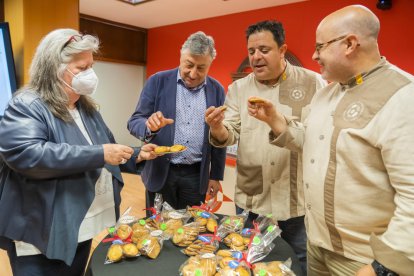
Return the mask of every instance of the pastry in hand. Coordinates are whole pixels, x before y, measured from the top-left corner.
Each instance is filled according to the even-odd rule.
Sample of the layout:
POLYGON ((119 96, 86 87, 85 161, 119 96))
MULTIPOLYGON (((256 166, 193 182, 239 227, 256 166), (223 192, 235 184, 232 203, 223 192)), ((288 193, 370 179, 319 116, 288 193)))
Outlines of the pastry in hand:
POLYGON ((218 107, 218 108, 221 112, 225 112, 223 111, 227 110, 227 106, 223 106, 225 105, 218 107))
POLYGON ((259 103, 263 103, 265 102, 264 99, 262 99, 258 97, 252 96, 254 97, 251 97, 247 100, 251 103, 254 104, 259 103))

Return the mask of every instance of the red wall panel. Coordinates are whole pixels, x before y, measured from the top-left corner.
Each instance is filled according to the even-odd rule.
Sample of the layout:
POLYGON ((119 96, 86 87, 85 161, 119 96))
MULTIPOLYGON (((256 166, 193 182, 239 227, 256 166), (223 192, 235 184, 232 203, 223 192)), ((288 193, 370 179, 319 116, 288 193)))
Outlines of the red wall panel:
POLYGON ((210 75, 219 80, 225 88, 231 83, 231 72, 235 72, 242 61, 247 56, 246 43, 244 32, 247 26, 260 20, 274 19, 282 22, 286 31, 286 40, 289 50, 295 54, 306 68, 318 71, 317 64, 311 58, 315 41, 315 31, 318 24, 323 17, 335 10, 351 4, 361 4, 367 6, 379 17, 381 24, 379 42, 381 54, 391 62, 414 75, 414 30, 413 26, 414 14, 414 0, 394 0, 392 10, 383 11, 376 8, 376 0, 363 0, 359 1, 341 0, 312 0, 303 2, 223 16, 149 29, 148 34, 148 40, 147 77, 158 71, 176 67, 179 63, 179 51, 182 44, 189 34, 200 30, 214 37, 218 54, 210 70, 210 75))

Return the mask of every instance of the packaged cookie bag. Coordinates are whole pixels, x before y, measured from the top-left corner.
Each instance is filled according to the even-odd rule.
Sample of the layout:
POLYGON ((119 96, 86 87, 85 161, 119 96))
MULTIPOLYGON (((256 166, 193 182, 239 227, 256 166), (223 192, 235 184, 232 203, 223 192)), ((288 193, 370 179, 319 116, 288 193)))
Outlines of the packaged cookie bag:
POLYGON ((175 230, 176 230, 186 224, 191 217, 191 215, 186 209, 178 210, 173 209, 167 202, 163 202, 162 206, 160 230, 164 231, 164 236, 171 238, 174 234, 175 230))
POLYGON ((114 240, 108 250, 104 264, 109 264, 118 262, 125 258, 134 258, 140 256, 140 254, 136 245, 132 243, 124 243, 123 241, 119 240, 114 240))
POLYGON ((197 222, 193 222, 185 225, 175 230, 174 234, 172 238, 172 242, 176 245, 182 247, 186 247, 190 245, 193 241, 197 239, 199 232, 199 225, 197 222))
POLYGON ((202 234, 197 236, 199 237, 186 248, 182 250, 182 253, 186 254, 188 256, 193 256, 201 254, 209 253, 213 253, 216 252, 219 247, 219 241, 220 243, 221 239, 218 235, 217 237, 217 231, 216 231, 212 234, 202 234))
POLYGON ((162 249, 164 239, 161 230, 154 230, 148 235, 141 238, 137 243, 137 247, 142 256, 143 255, 146 256, 152 259, 156 259, 159 255, 162 249))
POLYGON ((185 276, 212 276, 216 275, 217 259, 215 255, 210 253, 205 253, 191 257, 179 267, 179 271, 180 275, 185 276))
POLYGON ((151 215, 146 219, 146 227, 152 231, 160 229, 160 225, 162 221, 161 217, 161 213, 162 209, 163 199, 161 194, 157 193, 155 196, 154 202, 154 206, 147 208, 143 209, 149 211, 151 215))
POLYGON ((220 221, 218 229, 218 235, 222 238, 226 237, 229 233, 235 232, 240 233, 244 226, 244 224, 247 219, 249 212, 250 211, 246 210, 242 213, 238 215, 224 216, 220 221))
POLYGON ((256 276, 295 276, 295 273, 290 269, 291 265, 291 262, 290 257, 287 261, 283 262, 280 261, 262 262, 255 263, 253 269, 253 275, 256 276))
POLYGON ((194 219, 194 221, 198 222, 200 225, 200 232, 202 233, 207 231, 212 233, 217 225, 218 225, 217 221, 218 217, 214 214, 212 210, 218 205, 217 201, 213 198, 208 201, 207 201, 199 206, 195 206, 189 207, 187 209, 188 211, 194 219))

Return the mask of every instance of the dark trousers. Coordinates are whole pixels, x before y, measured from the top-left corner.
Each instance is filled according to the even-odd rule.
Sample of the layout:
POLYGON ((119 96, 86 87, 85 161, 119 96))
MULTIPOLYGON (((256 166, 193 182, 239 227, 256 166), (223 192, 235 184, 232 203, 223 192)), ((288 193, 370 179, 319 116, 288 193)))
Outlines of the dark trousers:
POLYGON ((45 255, 41 254, 28 256, 17 256, 14 242, 9 239, 6 250, 9 258, 13 274, 13 276, 83 276, 89 256, 92 240, 79 243, 76 252, 73 262, 70 266, 66 265, 63 261, 51 259, 48 259, 45 255))
MULTIPOLYGON (((166 182, 162 189, 157 192, 146 191, 146 208, 153 207, 154 205, 155 194, 158 193, 162 194, 163 200, 167 202, 175 209, 184 209, 188 206, 199 205, 205 201, 205 194, 200 194, 200 163, 196 163, 191 165, 178 165, 170 164, 170 167, 166 182)), ((147 211, 148 217, 150 215, 147 211)))
MULTIPOLYGON (((304 216, 300 216, 283 221, 277 221, 279 228, 282 230, 281 237, 291 246, 299 260, 304 275, 307 275, 307 260, 306 256, 307 252, 306 245, 307 241, 306 230, 304 222, 304 216)), ((251 227, 252 223, 258 216, 258 215, 249 211, 249 215, 245 225, 249 225, 246 227, 251 227)), ((237 206, 236 207, 236 213, 239 214, 243 212, 243 209, 237 206)))

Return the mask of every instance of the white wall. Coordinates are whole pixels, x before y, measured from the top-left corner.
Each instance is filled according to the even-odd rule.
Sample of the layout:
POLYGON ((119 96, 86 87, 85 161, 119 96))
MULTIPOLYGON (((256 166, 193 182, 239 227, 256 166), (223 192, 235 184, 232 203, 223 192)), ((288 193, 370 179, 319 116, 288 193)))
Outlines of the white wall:
POLYGON ((115 63, 98 61, 94 65, 94 69, 99 79, 99 84, 96 93, 92 96, 100 106, 100 111, 106 123, 114 134, 117 143, 133 146, 140 146, 140 141, 128 133, 127 122, 134 111, 140 94, 145 81, 145 67, 143 66, 115 63))

